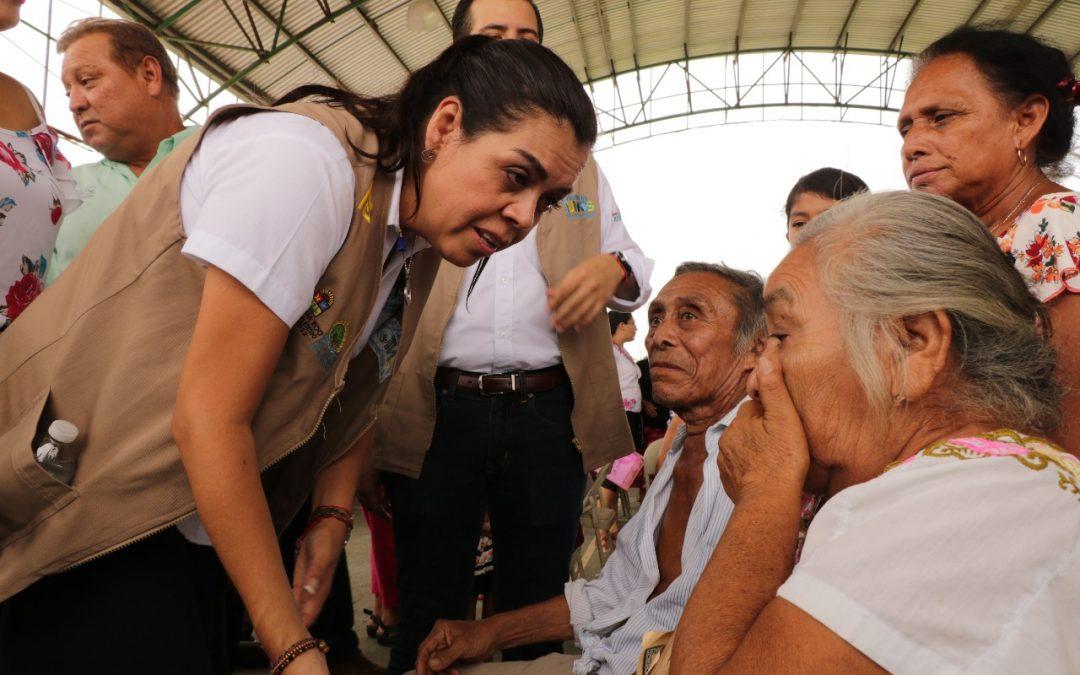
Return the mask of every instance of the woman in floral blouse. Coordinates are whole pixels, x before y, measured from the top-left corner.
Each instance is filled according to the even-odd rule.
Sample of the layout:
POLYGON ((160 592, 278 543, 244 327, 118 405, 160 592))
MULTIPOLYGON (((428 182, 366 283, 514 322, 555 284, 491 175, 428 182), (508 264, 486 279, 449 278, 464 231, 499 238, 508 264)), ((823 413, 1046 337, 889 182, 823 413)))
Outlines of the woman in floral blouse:
POLYGON ((1075 453, 1080 447, 1080 301, 1080 213, 1077 193, 1054 181, 1070 172, 1063 162, 1071 148, 1075 121, 1073 112, 1080 99, 1080 85, 1071 71, 1067 56, 1029 35, 963 26, 932 44, 916 60, 914 75, 898 119, 898 128, 903 139, 902 162, 908 186, 948 196, 972 211, 992 233, 1036 297, 1048 306, 1059 358, 1059 380, 1067 389, 1063 402, 1064 422, 1059 438, 1075 453))
MULTIPOLYGON (((45 274, 62 215, 79 204, 74 182, 69 173, 70 165, 58 150, 56 133, 46 125, 43 112, 31 92, 11 77, 0 71, 0 332, 43 290, 45 274)), ((21 0, 0 3, 0 32, 18 24, 21 0)))

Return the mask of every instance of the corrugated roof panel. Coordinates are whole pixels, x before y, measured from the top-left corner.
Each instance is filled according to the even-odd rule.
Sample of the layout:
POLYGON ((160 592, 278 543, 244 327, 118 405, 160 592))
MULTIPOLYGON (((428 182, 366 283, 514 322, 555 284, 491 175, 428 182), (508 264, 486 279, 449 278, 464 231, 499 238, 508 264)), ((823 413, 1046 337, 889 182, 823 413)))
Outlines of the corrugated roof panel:
POLYGON ((377 20, 378 29, 388 44, 398 55, 410 70, 415 70, 427 64, 439 55, 451 41, 451 32, 445 21, 440 20, 437 26, 432 30, 421 32, 410 30, 407 26, 407 7, 403 7, 385 14, 377 20))
MULTIPOLYGON (((537 0, 545 25, 545 44, 562 56, 582 80, 608 77, 613 60, 616 72, 633 72, 636 43, 637 64, 642 68, 685 58, 684 44, 692 58, 734 52, 737 31, 740 50, 776 50, 788 47, 826 49, 845 42, 841 29, 846 25, 848 51, 883 51, 901 46, 896 34, 903 34, 902 51, 916 52, 947 31, 973 18, 975 23, 1011 21, 1014 28, 1027 29, 1050 9, 1033 33, 1058 44, 1075 63, 1080 59, 1080 0, 899 0, 537 0)), ((173 27, 187 38, 222 44, 186 47, 214 61, 226 77, 257 65, 244 79, 274 96, 305 81, 331 81, 320 62, 350 87, 370 94, 395 90, 406 75, 406 67, 413 70, 428 62, 450 43, 448 23, 458 0, 434 0, 443 15, 439 27, 423 33, 410 31, 405 24, 411 0, 366 0, 361 7, 377 25, 382 41, 364 22, 359 12, 349 9, 349 0, 328 0, 331 10, 346 12, 334 22, 319 27, 301 39, 310 56, 297 46, 289 47, 264 63, 256 53, 222 46, 249 47, 249 39, 269 50, 273 45, 276 18, 284 0, 247 0, 253 16, 249 21, 242 0, 204 0, 177 19, 173 27), (240 24, 229 15, 225 2, 234 10, 240 24)), ((284 26, 278 37, 279 43, 326 20, 319 1, 290 0, 286 6, 284 26)), ((186 7, 188 0, 137 0, 161 20, 186 7)))

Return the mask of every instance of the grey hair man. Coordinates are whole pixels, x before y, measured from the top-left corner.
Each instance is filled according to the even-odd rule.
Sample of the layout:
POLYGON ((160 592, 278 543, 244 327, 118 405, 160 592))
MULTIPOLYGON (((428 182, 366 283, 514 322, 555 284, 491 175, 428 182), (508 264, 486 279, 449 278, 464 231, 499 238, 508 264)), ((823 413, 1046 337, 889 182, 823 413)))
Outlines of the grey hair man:
MULTIPOLYGON (((686 422, 638 512, 622 530, 617 548, 597 579, 568 582, 563 596, 480 621, 439 621, 419 650, 416 670, 422 675, 447 669, 456 663, 484 659, 498 649, 542 641, 576 638, 584 653, 579 657, 553 653, 534 663, 531 672, 577 672, 634 673, 645 632, 673 630, 732 512, 733 505, 721 485, 717 462, 719 439, 744 396, 758 342, 764 335, 763 283, 757 275, 710 263, 684 263, 650 304, 647 344, 656 402, 673 409, 686 422)), ((476 672, 500 672, 502 663, 475 667, 476 672)))

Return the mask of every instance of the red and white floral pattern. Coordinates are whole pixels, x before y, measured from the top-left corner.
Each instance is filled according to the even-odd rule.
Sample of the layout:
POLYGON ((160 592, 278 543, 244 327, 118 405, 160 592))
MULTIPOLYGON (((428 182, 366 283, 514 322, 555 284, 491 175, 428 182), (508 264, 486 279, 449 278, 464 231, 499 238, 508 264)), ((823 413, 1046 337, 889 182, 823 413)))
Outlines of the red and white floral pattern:
POLYGON ((69 163, 59 150, 56 133, 43 123, 28 131, 13 131, 0 129, 0 331, 19 316, 44 289, 45 275, 63 213, 74 209, 79 203, 69 163))

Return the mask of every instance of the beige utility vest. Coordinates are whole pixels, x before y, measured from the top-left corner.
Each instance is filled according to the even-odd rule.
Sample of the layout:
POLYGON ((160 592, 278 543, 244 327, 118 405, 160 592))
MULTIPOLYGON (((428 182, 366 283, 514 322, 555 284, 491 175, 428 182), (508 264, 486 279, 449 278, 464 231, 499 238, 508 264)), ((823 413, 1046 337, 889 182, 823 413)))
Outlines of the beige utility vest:
MULTIPOLYGON (((376 424, 376 466, 386 471, 418 478, 433 435, 436 411, 434 380, 445 329, 457 305, 458 297, 467 287, 464 269, 445 263, 441 265, 410 350, 391 383, 376 424)), ((625 414, 612 347, 610 326, 602 312, 580 332, 565 332, 558 336, 559 350, 575 396, 572 418, 575 445, 583 455, 583 466, 589 471, 628 453, 634 446, 625 414)), ((555 286, 575 265, 600 252, 601 240, 600 210, 597 195, 598 169, 591 155, 570 196, 562 201, 559 209, 544 216, 538 227, 536 242, 542 271, 549 287, 555 286)))
MULTIPOLYGON (((202 137, 202 132, 186 141, 140 179, 129 196, 104 223, 69 269, 0 335, 0 600, 10 597, 39 578, 98 557, 160 531, 194 512, 194 500, 170 429, 179 378, 198 313, 206 269, 180 253, 185 240, 179 205, 180 176, 202 137), (33 458, 34 439, 53 419, 71 420, 81 431, 71 448, 79 461, 72 486, 55 481, 33 458)), ((282 529, 310 493, 316 473, 350 448, 371 423, 390 377, 380 382, 378 356, 367 346, 356 359, 348 358, 374 307, 383 267, 387 216, 394 180, 353 148, 376 151, 376 140, 347 111, 320 104, 300 103, 273 109, 301 114, 322 123, 338 137, 354 167, 357 206, 345 241, 316 286, 310 311, 293 327, 252 424, 257 456, 275 524, 282 529)), ((411 272, 412 302, 405 307, 399 351, 404 352, 438 267, 439 257, 430 249, 415 256, 411 272)), ((239 104, 217 111, 206 126, 267 109, 239 104)))

